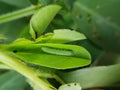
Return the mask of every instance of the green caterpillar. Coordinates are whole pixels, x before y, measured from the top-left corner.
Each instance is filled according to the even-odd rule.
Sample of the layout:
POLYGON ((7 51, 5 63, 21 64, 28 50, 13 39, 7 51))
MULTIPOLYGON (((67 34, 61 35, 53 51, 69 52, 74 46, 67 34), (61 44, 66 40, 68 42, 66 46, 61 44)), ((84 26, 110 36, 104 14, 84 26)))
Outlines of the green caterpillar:
POLYGON ((72 56, 74 55, 72 51, 70 50, 60 49, 47 47, 42 47, 41 49, 45 52, 51 54, 59 55, 72 56))
POLYGON ((17 53, 21 52, 30 53, 44 53, 58 55, 65 56, 69 56, 81 58, 91 59, 91 57, 88 51, 84 48, 83 47, 74 45, 60 44, 47 43, 43 44, 44 43, 38 44, 34 44, 30 43, 32 44, 24 44, 26 45, 20 44, 14 44, 3 46, 2 49, 10 51, 17 53))
POLYGON ((79 67, 87 65, 91 63, 91 57, 88 51, 82 47, 80 46, 73 45, 61 44, 47 43, 35 44, 31 43, 27 44, 23 44, 18 43, 18 44, 2 45, 0 45, 0 49, 5 50, 3 51, 15 52, 13 53, 12 54, 24 61, 27 62, 34 64, 35 64, 48 67, 58 69, 65 69, 79 67))

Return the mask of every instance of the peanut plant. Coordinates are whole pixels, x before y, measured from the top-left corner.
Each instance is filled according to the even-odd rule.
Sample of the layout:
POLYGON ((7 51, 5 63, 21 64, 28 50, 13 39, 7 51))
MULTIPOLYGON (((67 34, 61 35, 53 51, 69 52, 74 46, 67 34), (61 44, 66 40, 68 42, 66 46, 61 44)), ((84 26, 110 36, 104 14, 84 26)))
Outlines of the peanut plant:
POLYGON ((119 67, 120 69, 119 59, 120 59, 119 55, 120 35, 119 21, 118 16, 120 15, 118 11, 120 1, 116 0, 106 1, 102 0, 92 0, 94 1, 86 0, 26 0, 0 0, 0 10, 3 8, 3 12, 0 11, 0 25, 1 29, 0 32, 0 90, 94 90, 98 89, 109 90, 107 89, 114 90, 112 89, 119 90, 120 82, 119 75, 120 77, 119 67), (117 11, 109 10, 112 6, 117 11), (9 8, 10 10, 4 8, 5 7, 9 8), (15 12, 9 12, 13 10, 15 12), (115 3, 116 7, 114 7, 115 3))

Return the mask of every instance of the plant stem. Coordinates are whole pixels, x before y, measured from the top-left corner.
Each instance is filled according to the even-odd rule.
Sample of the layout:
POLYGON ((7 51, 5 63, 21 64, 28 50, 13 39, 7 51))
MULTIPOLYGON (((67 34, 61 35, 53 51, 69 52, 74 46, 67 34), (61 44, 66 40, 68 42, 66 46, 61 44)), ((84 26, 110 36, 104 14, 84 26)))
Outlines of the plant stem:
POLYGON ((15 70, 26 77, 30 82, 31 80, 30 84, 31 82, 33 87, 35 90, 55 90, 55 88, 47 82, 46 82, 38 77, 36 74, 36 72, 31 68, 26 66, 25 63, 22 62, 18 59, 13 56, 9 53, 4 52, 0 51, 0 62, 1 62, 6 65, 13 69, 14 70, 15 70))
POLYGON ((37 5, 35 6, 31 6, 27 8, 20 10, 10 13, 3 15, 0 16, 0 24, 3 23, 14 20, 27 16, 32 14, 36 12, 35 11, 41 7, 41 5, 37 5))
POLYGON ((0 69, 5 69, 9 70, 11 68, 9 66, 2 64, 0 64, 0 69))

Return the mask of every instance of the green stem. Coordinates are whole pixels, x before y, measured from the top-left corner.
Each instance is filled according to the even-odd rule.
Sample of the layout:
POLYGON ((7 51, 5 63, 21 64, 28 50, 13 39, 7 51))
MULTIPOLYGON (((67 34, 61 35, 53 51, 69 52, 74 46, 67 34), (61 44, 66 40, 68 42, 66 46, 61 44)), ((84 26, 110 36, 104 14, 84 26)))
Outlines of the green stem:
POLYGON ((13 56, 11 56, 11 54, 4 52, 0 51, 0 62, 1 62, 6 65, 13 69, 14 70, 15 70, 26 77, 30 82, 31 80, 30 84, 31 82, 33 87, 35 90, 55 90, 53 86, 41 79, 36 75, 36 70, 35 72, 32 68, 28 67, 22 62, 18 59, 13 56))
POLYGON ((0 64, 0 69, 5 69, 9 70, 11 68, 9 66, 2 64, 0 64))
MULTIPOLYGON (((43 78, 52 78, 56 79, 59 83, 64 84, 66 83, 57 75, 52 73, 50 73, 38 71, 35 69, 33 70, 36 71, 36 75, 43 78)), ((4 69, 11 70, 13 69, 8 66, 4 64, 0 64, 0 69, 4 69)))
POLYGON ((35 11, 41 7, 41 5, 35 5, 37 6, 32 6, 21 10, 10 13, 3 15, 0 16, 0 24, 3 23, 14 20, 27 16, 32 14, 36 12, 35 11))
POLYGON ((53 78, 55 78, 59 83, 64 84, 66 83, 57 75, 54 75, 53 78))

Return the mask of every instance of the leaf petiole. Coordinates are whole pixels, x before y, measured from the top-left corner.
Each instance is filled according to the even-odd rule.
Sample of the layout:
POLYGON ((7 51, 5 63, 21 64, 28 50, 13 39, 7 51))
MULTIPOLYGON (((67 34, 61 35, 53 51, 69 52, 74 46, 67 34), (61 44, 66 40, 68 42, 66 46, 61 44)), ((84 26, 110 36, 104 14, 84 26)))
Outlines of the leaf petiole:
POLYGON ((0 24, 3 23, 14 20, 27 16, 35 13, 37 9, 38 10, 41 6, 42 5, 34 5, 36 6, 31 6, 27 8, 20 10, 10 13, 3 15, 0 16, 0 24))

